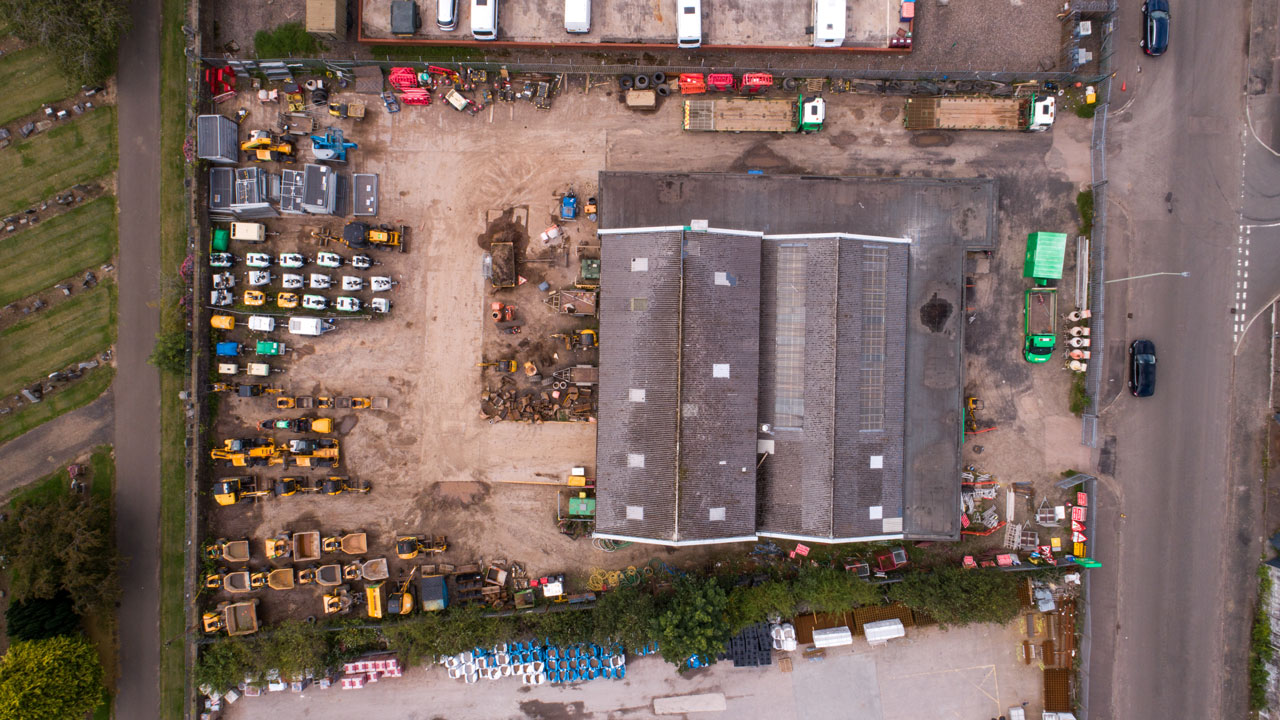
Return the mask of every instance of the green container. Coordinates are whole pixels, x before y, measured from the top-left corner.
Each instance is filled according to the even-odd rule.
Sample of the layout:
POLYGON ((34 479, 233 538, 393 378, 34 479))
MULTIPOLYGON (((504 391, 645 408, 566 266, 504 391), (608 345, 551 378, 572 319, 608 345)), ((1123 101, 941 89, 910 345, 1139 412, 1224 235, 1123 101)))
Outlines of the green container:
POLYGON ((1066 250, 1066 234, 1053 232, 1035 232, 1029 234, 1024 265, 1024 278, 1031 278, 1041 285, 1048 284, 1047 281, 1061 280, 1066 250))
POLYGON ((223 228, 217 228, 213 230, 211 245, 211 252, 228 252, 229 248, 230 234, 228 230, 223 228))

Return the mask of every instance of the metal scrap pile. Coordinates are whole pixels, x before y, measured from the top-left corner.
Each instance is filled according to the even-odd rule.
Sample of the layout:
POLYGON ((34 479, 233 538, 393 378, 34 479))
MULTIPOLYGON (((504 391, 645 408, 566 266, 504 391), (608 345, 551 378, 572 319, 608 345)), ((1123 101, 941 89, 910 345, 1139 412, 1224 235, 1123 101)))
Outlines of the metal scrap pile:
POLYGON ((589 422, 594 420, 594 406, 592 389, 570 385, 566 388, 556 389, 550 386, 541 390, 519 390, 512 388, 486 389, 481 396, 481 416, 491 423, 501 421, 531 422, 538 424, 547 421, 574 422, 589 422))

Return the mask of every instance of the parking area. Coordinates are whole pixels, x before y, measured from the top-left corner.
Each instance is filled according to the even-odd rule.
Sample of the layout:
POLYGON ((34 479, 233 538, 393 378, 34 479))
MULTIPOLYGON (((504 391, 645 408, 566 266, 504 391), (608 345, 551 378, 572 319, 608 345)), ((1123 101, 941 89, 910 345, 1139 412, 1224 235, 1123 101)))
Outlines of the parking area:
MULTIPOLYGON (((499 4, 498 41, 527 43, 632 44, 675 45, 677 33, 677 3, 673 0, 653 0, 641 3, 593 3, 589 32, 566 32, 564 4, 538 5, 512 0, 499 4)), ((754 0, 707 0, 701 4, 703 44, 717 46, 812 47, 814 18, 809 4, 786 4, 754 0)), ((418 3, 422 26, 411 36, 392 36, 390 0, 364 0, 360 19, 362 39, 367 42, 395 39, 447 42, 471 42, 471 0, 459 0, 457 29, 442 31, 436 24, 436 1, 428 0, 418 3)), ((910 31, 910 24, 902 21, 900 0, 846 0, 844 47, 886 48, 899 28, 910 31)))
POLYGON ((907 637, 873 649, 859 638, 853 647, 831 649, 821 661, 805 661, 799 653, 779 654, 772 666, 736 669, 726 662, 679 676, 658 658, 631 659, 625 681, 528 688, 512 677, 475 686, 449 680, 440 666, 410 669, 403 678, 386 680, 356 692, 310 689, 300 693, 282 692, 237 701, 222 716, 234 720, 304 715, 313 720, 336 720, 353 715, 490 720, 540 718, 652 718, 657 697, 709 695, 705 701, 724 710, 690 713, 685 717, 752 720, 916 720, 929 717, 984 718, 1005 715, 1010 707, 1026 707, 1028 717, 1038 717, 1041 678, 1037 667, 1023 663, 1017 653, 1019 635, 1015 626, 972 626, 944 631, 937 628, 911 629, 907 637), (792 671, 783 671, 778 662, 784 658, 792 662, 792 671))

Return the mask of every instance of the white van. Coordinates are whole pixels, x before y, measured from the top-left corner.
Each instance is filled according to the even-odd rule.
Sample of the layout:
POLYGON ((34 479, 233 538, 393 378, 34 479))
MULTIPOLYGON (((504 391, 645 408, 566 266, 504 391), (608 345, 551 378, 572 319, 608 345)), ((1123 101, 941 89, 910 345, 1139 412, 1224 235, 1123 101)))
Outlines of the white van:
POLYGON ((843 44, 846 34, 846 24, 847 0, 813 0, 812 7, 813 37, 814 47, 839 47, 843 44))
POLYGON ((586 33, 590 31, 591 11, 591 0, 565 0, 564 29, 570 33, 586 33))
POLYGON ((456 29, 457 25, 457 20, 458 0, 437 0, 437 25, 440 30, 445 31, 452 31, 456 29))
POLYGON ((473 38, 480 41, 495 40, 497 36, 498 22, 498 0, 471 0, 470 22, 473 38))
POLYGON ((697 48, 701 46, 702 30, 700 0, 677 0, 678 4, 677 15, 677 45, 681 48, 697 48))

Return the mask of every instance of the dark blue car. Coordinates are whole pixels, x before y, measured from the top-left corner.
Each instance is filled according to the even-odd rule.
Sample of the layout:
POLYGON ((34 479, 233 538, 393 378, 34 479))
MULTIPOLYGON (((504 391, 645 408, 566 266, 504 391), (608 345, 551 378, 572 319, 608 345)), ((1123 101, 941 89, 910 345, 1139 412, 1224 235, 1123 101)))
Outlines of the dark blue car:
POLYGON ((1143 39, 1141 43, 1145 53, 1152 56, 1157 56, 1162 54, 1167 50, 1170 32, 1170 12, 1168 0, 1146 0, 1143 5, 1143 39))
POLYGON ((1129 389, 1134 396, 1141 397, 1148 397, 1153 395, 1156 381, 1156 351, 1153 341, 1142 339, 1134 341, 1130 346, 1129 351, 1130 368, 1129 377, 1129 389))

